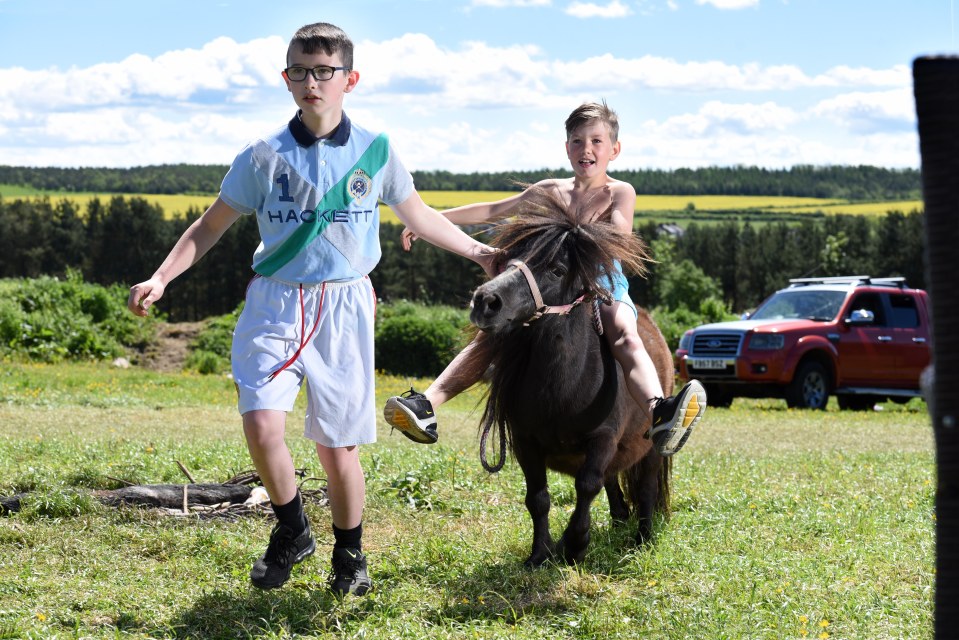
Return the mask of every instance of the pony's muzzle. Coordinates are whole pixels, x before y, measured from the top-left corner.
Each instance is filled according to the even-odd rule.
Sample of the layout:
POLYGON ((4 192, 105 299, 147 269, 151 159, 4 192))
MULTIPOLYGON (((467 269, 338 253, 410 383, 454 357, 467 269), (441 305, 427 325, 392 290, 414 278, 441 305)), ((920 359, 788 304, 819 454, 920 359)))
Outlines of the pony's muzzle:
POLYGON ((481 329, 489 326, 491 321, 495 319, 503 308, 503 302, 500 296, 494 292, 485 291, 481 288, 475 292, 471 302, 470 321, 481 329))

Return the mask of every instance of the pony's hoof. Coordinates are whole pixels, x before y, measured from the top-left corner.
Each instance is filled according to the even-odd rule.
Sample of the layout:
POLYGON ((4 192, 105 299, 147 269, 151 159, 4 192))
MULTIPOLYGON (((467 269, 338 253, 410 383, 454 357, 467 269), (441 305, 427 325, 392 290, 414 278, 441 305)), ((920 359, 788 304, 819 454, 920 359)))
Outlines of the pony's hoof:
POLYGON ((652 525, 644 521, 641 522, 635 538, 637 546, 642 547, 646 547, 652 544, 653 540, 653 532, 652 525))
POLYGON ((537 569, 546 563, 550 558, 549 554, 532 554, 523 562, 523 566, 527 569, 537 569))
POLYGON ((562 559, 567 565, 574 565, 582 562, 586 554, 586 547, 582 546, 577 550, 573 549, 561 540, 557 545, 554 551, 555 556, 562 559))

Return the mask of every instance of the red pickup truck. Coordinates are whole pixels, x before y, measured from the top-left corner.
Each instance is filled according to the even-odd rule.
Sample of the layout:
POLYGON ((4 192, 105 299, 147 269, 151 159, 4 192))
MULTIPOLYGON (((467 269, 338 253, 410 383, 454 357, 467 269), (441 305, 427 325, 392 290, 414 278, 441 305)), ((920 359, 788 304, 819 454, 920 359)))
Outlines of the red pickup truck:
POLYGON ((841 409, 865 410, 886 399, 904 403, 913 397, 921 397, 920 376, 930 361, 929 316, 926 291, 908 288, 903 278, 871 278, 867 276, 794 279, 763 302, 746 320, 701 325, 685 333, 675 354, 681 379, 697 378, 705 385, 710 406, 728 406, 735 397, 784 397, 789 407, 825 409, 829 396, 835 394, 841 409))

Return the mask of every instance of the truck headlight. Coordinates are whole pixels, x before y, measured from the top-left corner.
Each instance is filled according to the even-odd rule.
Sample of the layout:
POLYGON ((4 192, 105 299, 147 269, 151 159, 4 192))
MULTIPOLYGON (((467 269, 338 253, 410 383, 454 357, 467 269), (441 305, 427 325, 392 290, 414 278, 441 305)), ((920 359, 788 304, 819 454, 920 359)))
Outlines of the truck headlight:
POLYGON ((761 333, 752 335, 749 344, 749 348, 753 350, 776 350, 784 347, 784 336, 781 334, 761 333))

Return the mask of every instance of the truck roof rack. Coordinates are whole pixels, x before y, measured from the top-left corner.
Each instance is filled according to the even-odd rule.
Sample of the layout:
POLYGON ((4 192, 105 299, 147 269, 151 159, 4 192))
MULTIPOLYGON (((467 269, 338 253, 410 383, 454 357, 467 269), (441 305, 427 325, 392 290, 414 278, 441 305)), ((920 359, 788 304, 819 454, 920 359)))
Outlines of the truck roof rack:
POLYGON ((889 286, 889 287, 908 288, 904 277, 898 277, 876 278, 866 275, 858 275, 856 276, 844 276, 809 278, 795 278, 789 280, 789 287, 798 287, 817 284, 835 284, 889 286))

